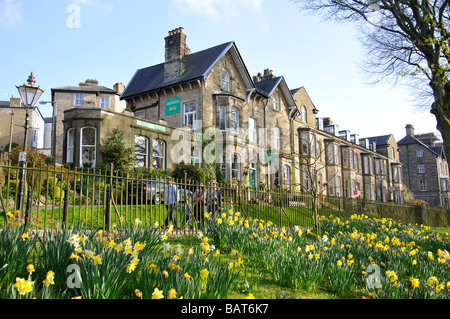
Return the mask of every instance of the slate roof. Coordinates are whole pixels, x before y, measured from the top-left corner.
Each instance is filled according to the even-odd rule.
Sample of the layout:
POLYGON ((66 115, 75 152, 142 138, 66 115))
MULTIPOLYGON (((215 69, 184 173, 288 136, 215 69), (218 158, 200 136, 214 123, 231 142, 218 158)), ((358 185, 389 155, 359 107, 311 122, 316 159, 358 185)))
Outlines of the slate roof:
POLYGON ((284 78, 280 77, 276 77, 274 78, 255 83, 255 86, 259 92, 260 93, 267 96, 271 96, 273 92, 282 80, 284 78))
POLYGON ((77 92, 88 92, 97 93, 95 92, 105 93, 116 94, 116 91, 110 88, 103 86, 97 86, 88 85, 84 86, 67 86, 56 88, 52 88, 52 91, 61 91, 68 92, 66 91, 77 92))
POLYGON ((387 145, 389 140, 392 135, 393 134, 388 134, 390 135, 387 135, 371 137, 368 138, 370 142, 371 143, 375 142, 377 146, 387 145))
POLYGON ((190 54, 185 57, 185 72, 179 77, 172 79, 164 80, 164 63, 137 70, 129 84, 127 86, 120 99, 126 99, 153 92, 164 88, 168 88, 175 85, 186 83, 202 79, 208 74, 211 69, 220 58, 227 53, 230 48, 234 46, 234 42, 228 42, 205 50, 190 54))
POLYGON ((424 143, 418 139, 413 136, 409 135, 408 135, 402 139, 397 143, 399 146, 402 145, 419 144, 421 145, 433 153, 437 156, 443 156, 443 147, 441 146, 432 147, 424 143))

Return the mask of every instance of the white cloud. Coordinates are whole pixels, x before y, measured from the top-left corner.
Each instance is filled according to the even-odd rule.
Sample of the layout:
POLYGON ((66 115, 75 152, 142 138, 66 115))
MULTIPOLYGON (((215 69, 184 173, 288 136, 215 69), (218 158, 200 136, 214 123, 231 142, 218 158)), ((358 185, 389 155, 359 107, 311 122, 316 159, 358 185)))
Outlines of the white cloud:
POLYGON ((0 5, 0 24, 10 27, 12 27, 22 22, 23 16, 21 5, 15 0, 1 0, 0 5))
POLYGON ((172 0, 173 3, 178 11, 184 14, 195 14, 207 17, 211 22, 220 23, 224 21, 231 21, 235 18, 240 17, 245 14, 244 12, 250 9, 253 13, 263 17, 262 21, 265 28, 268 28, 268 21, 264 16, 262 5, 264 0, 172 0))

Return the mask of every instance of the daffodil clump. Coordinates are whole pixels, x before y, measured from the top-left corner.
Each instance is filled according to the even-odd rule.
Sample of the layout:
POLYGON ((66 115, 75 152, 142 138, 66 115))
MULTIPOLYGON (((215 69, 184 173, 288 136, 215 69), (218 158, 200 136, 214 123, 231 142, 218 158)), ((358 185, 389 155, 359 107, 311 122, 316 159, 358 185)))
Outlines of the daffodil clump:
POLYGON ((417 225, 405 225, 390 219, 373 219, 363 214, 352 216, 346 219, 332 216, 321 218, 322 236, 318 236, 309 229, 298 227, 274 227, 272 223, 257 219, 246 219, 231 211, 217 219, 213 232, 216 244, 222 249, 228 249, 238 241, 242 253, 248 255, 249 262, 272 276, 279 284, 309 292, 324 289, 343 297, 361 296, 365 298, 450 298, 450 236, 435 234, 428 227, 417 225))

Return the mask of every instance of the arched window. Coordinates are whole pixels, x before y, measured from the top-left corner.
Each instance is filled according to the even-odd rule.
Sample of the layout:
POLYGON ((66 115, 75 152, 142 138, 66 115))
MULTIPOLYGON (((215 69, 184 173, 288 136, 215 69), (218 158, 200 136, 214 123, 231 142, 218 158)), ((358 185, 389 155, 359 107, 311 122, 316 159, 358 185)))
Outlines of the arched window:
POLYGON ((165 170, 166 166, 165 167, 166 149, 166 145, 164 141, 160 140, 154 139, 152 145, 153 150, 152 155, 153 153, 152 164, 152 168, 154 169, 158 169, 165 170))
POLYGON ((147 138, 143 136, 135 135, 135 149, 134 147, 135 155, 135 167, 148 167, 148 140, 147 138))
POLYGON ((229 72, 225 69, 223 69, 222 74, 222 89, 229 92, 230 90, 230 77, 229 72))
POLYGON ((95 168, 96 162, 96 149, 97 131, 95 127, 82 127, 81 130, 81 137, 80 141, 81 143, 80 162, 82 167, 89 163, 95 168))
POLYGON ((70 128, 67 132, 67 142, 66 159, 66 163, 74 163, 74 148, 75 134, 75 130, 74 128, 70 128))
POLYGON ((302 117, 302 121, 306 123, 307 123, 308 116, 307 114, 307 110, 305 106, 302 106, 302 111, 301 113, 302 117))

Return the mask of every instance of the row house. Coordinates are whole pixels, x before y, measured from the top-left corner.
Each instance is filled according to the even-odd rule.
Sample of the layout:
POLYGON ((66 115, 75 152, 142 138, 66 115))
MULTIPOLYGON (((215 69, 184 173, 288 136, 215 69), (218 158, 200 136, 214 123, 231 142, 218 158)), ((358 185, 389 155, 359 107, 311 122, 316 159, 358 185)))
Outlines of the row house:
POLYGON ((403 198, 401 174, 401 164, 398 160, 399 156, 395 141, 392 135, 360 139, 357 134, 352 134, 348 131, 340 131, 338 125, 333 124, 329 118, 318 118, 316 127, 300 126, 300 168, 302 180, 302 188, 308 191, 312 190, 318 194, 349 198, 359 197, 368 200, 403 202, 403 198), (392 157, 383 154, 385 148, 393 149, 392 157), (377 148, 377 142, 383 147, 377 148))
POLYGON ((435 206, 439 205, 450 208, 449 170, 446 155, 443 147, 438 138, 434 133, 420 134, 415 134, 413 125, 408 124, 406 127, 406 136, 398 142, 401 151, 400 154, 403 165, 403 173, 404 183, 413 194, 415 199, 424 201, 430 205, 435 206))
POLYGON ((385 200, 402 201, 401 191, 400 168, 395 142, 390 137, 386 144, 393 145, 395 152, 394 156, 375 150, 374 145, 378 142, 382 151, 382 142, 362 139, 348 131, 342 131, 328 119, 317 118, 319 112, 304 87, 291 90, 283 77, 274 75, 273 70, 267 69, 255 76, 250 76, 235 42, 227 42, 192 54, 182 27, 169 32, 165 40, 165 62, 137 70, 123 92, 118 86, 113 89, 99 89, 98 83, 87 82, 77 87, 67 87, 52 90, 53 97, 63 109, 59 114, 63 127, 59 135, 63 142, 58 143, 63 162, 73 162, 78 168, 86 161, 97 163, 101 161, 101 142, 115 127, 123 130, 125 146, 134 148, 135 166, 170 171, 178 163, 182 162, 202 166, 211 161, 220 166, 223 180, 230 183, 237 182, 253 187, 268 186, 349 198, 360 196, 370 200, 385 200), (102 107, 105 96, 112 96, 117 106, 102 107), (94 100, 95 107, 86 106, 87 100, 94 100), (121 104, 116 100, 119 95, 121 104))
MULTIPOLYGON (((316 188, 317 192, 324 195, 349 197, 362 196, 371 200, 385 200, 402 201, 401 167, 395 141, 388 141, 393 145, 396 157, 392 158, 373 149, 376 142, 365 139, 369 143, 363 146, 356 135, 342 131, 328 119, 317 119, 318 111, 304 87, 290 90, 283 76, 275 76, 272 70, 267 69, 261 74, 251 77, 234 42, 229 42, 195 53, 190 52, 183 29, 179 28, 169 32, 169 36, 165 38, 165 62, 160 64, 137 70, 121 97, 138 118, 149 120, 162 120, 172 127, 183 127, 190 131, 203 133, 211 128, 224 133, 220 142, 227 146, 221 161, 224 181, 240 181, 254 187, 263 184, 272 187, 280 187, 306 191, 316 188)), ((202 163, 204 154, 193 145, 190 156, 193 163, 202 163)), ((177 162, 181 157, 165 154, 166 161, 177 162)))

